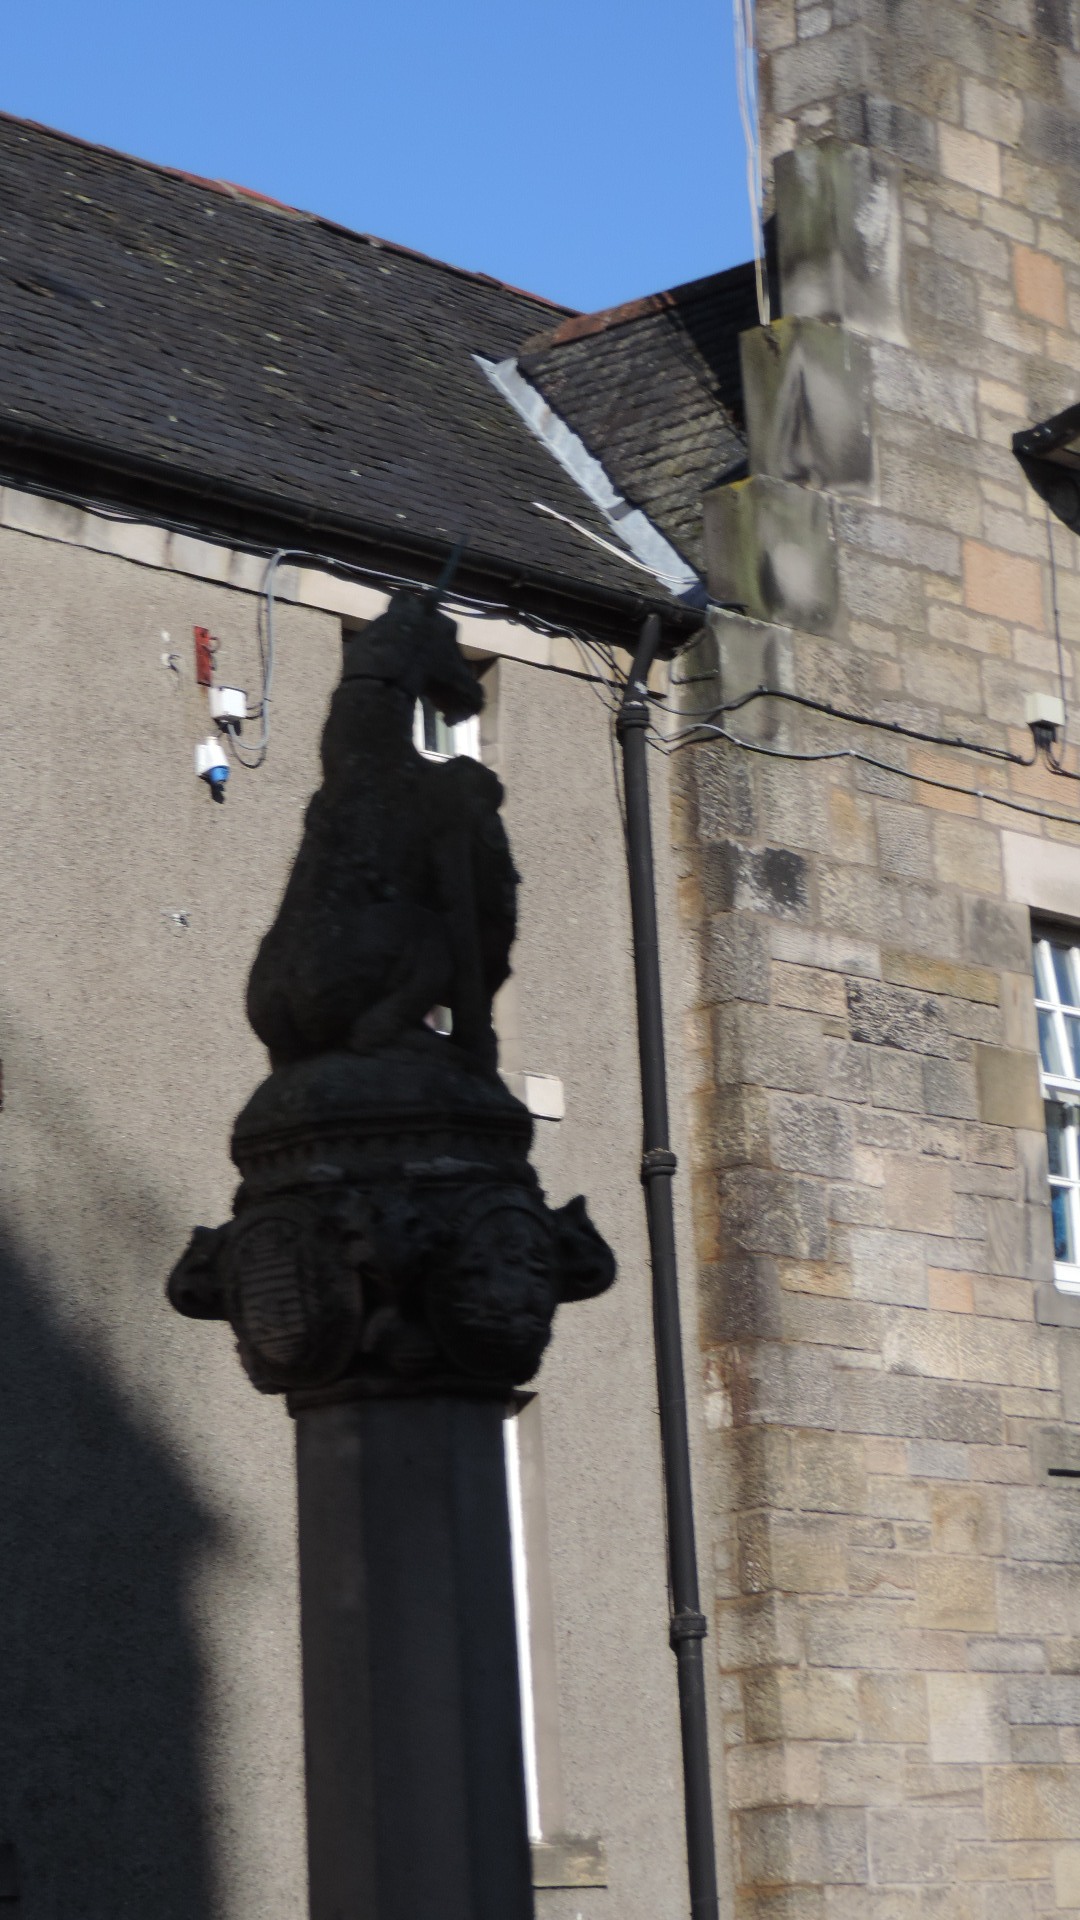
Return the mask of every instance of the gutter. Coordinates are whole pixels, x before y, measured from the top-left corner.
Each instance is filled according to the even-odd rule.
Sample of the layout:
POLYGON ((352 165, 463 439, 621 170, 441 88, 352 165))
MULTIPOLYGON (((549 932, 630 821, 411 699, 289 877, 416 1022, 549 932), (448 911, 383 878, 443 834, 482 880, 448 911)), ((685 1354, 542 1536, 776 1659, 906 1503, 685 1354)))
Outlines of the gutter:
MULTIPOLYGON (((376 576, 390 579, 397 569, 437 579, 453 542, 329 511, 313 503, 278 496, 248 484, 150 461, 71 435, 40 430, 0 419, 0 483, 31 487, 81 506, 118 505, 140 518, 263 550, 316 545, 322 556, 349 566, 365 566, 376 576)), ((500 599, 512 616, 571 628, 583 622, 624 647, 650 607, 662 609, 666 624, 687 635, 700 625, 702 614, 675 601, 642 577, 642 588, 625 592, 470 547, 457 571, 456 584, 464 597, 500 599)))

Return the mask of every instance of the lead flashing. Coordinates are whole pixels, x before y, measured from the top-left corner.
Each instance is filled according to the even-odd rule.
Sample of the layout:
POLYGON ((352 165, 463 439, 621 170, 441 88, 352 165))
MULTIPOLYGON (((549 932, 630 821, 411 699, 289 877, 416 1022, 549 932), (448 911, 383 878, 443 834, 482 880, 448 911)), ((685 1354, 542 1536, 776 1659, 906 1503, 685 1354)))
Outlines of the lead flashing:
POLYGON ((601 463, 591 455, 582 440, 523 375, 515 359, 495 363, 476 355, 477 364, 527 427, 602 514, 635 561, 649 570, 680 599, 700 604, 704 589, 700 577, 641 510, 633 507, 615 488, 601 463))

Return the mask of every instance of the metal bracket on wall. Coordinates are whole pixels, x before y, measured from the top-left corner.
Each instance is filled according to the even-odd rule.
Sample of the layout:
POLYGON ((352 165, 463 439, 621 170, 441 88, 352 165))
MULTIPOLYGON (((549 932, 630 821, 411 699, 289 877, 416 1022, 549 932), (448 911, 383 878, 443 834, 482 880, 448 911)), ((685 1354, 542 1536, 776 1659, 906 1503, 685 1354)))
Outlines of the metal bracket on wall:
POLYGON ((194 626, 195 667, 196 681, 199 686, 209 687, 214 684, 214 659, 218 644, 207 628, 194 626))

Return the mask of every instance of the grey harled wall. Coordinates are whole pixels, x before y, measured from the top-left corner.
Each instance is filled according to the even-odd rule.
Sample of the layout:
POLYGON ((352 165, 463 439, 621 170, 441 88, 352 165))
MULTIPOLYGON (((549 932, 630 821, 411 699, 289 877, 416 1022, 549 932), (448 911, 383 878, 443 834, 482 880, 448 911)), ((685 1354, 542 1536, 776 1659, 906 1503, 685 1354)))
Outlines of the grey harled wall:
MULTIPOLYGON (((7 1099, 0 1115, 0 1225, 5 1411, 0 1442, 0 1719, 8 1743, 0 1805, 0 1837, 20 1849, 26 1912, 45 1920, 303 1920, 304 1888, 291 1427, 282 1407, 247 1386, 224 1329, 180 1321, 164 1307, 162 1283, 193 1222, 224 1218, 234 1182, 226 1147, 232 1118, 264 1067, 241 1012, 246 967, 275 906, 316 773, 318 728, 339 661, 340 624, 330 615, 282 606, 271 759, 259 775, 234 773, 225 807, 215 807, 191 771, 192 743, 208 729, 191 670, 191 626, 208 625, 220 639, 219 672, 251 687, 255 671, 253 596, 9 530, 0 534, 0 818, 0 1046, 7 1099), (180 655, 180 683, 160 663, 167 645, 180 655)), ((582 682, 502 660, 492 731, 523 888, 516 1007, 520 1065, 562 1075, 568 1118, 538 1129, 541 1172, 555 1200, 583 1188, 623 1264, 615 1292, 564 1317, 542 1379, 568 1826, 605 1843, 611 1887, 539 1894, 541 1920, 683 1920, 685 1895, 673 1661, 667 1647, 659 1466, 638 1160, 640 1132, 625 882, 605 711, 582 682)))

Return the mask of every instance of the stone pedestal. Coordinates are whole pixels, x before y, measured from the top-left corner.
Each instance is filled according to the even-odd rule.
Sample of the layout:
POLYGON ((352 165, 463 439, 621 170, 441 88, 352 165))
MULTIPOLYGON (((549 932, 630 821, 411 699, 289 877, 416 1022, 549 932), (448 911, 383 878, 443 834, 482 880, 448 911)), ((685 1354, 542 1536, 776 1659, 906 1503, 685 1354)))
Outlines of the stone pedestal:
POLYGON ((371 1054, 332 1053, 277 1070, 256 1092, 236 1123, 232 1152, 243 1177, 230 1223, 197 1232, 169 1282, 172 1304, 189 1316, 229 1320, 250 1379, 262 1392, 283 1393, 296 1420, 311 1920, 527 1920, 533 1914, 502 1422, 511 1395, 538 1369, 558 1303, 598 1293, 612 1281, 614 1264, 579 1200, 549 1209, 528 1161, 531 1118, 500 1081, 439 1036, 425 1032, 371 1054))
POLYGON ((526 1822, 501 1405, 486 1400, 444 1398, 355 1401, 296 1410, 311 1920, 528 1920, 533 1908, 526 1822))

